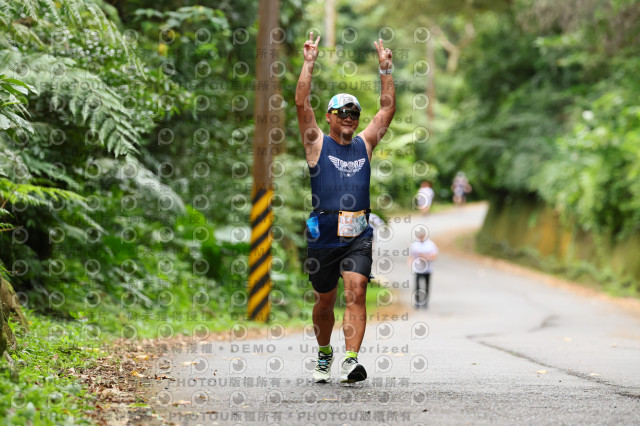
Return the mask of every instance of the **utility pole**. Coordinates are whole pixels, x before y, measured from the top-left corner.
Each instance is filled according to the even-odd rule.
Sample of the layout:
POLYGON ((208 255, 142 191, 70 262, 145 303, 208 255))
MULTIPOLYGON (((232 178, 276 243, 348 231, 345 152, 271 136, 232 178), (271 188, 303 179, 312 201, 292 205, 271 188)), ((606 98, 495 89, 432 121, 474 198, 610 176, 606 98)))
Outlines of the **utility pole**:
POLYGON ((251 245, 249 257, 248 298, 248 315, 251 320, 267 322, 270 312, 270 303, 269 299, 272 283, 270 278, 272 237, 271 232, 271 225, 273 221, 273 213, 271 209, 271 200, 273 195, 271 167, 272 163, 272 148, 279 149, 270 143, 273 129, 282 128, 284 124, 279 122, 284 119, 276 106, 272 105, 272 96, 277 93, 277 70, 273 69, 278 56, 271 53, 277 49, 277 44, 282 41, 281 36, 282 29, 278 28, 279 8, 279 0, 260 0, 258 11, 259 17, 259 29, 257 43, 255 107, 254 112, 255 131, 253 152, 254 156, 252 199, 252 207, 250 215, 251 227, 251 245))
POLYGON ((429 67, 429 71, 427 75, 427 80, 426 95, 428 99, 427 112, 428 123, 431 132, 433 127, 434 113, 433 106, 436 100, 435 87, 435 72, 436 68, 435 57, 435 48, 433 38, 433 36, 427 40, 426 48, 427 52, 427 60, 429 67))
POLYGON ((325 0, 325 37, 323 37, 323 45, 332 49, 336 47, 335 31, 335 27, 336 15, 335 6, 336 0, 325 0))

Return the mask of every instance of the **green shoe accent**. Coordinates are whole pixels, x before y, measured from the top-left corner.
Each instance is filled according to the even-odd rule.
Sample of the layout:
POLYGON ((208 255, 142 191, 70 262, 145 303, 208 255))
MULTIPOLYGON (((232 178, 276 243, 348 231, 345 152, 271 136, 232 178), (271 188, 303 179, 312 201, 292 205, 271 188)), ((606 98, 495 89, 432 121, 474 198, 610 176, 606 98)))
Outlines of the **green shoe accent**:
POLYGON ((328 345, 324 346, 319 346, 319 351, 326 354, 330 354, 333 352, 332 349, 331 345, 328 345))
POLYGON ((346 357, 344 358, 357 358, 358 354, 357 352, 351 351, 347 351, 346 353, 346 357))

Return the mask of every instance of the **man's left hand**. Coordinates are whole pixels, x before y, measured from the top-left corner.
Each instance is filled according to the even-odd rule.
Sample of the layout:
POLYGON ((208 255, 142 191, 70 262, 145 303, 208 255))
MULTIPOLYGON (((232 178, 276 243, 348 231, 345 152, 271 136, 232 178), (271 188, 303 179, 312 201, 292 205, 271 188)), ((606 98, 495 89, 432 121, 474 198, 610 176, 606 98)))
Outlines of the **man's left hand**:
POLYGON ((392 65, 392 51, 388 48, 384 48, 382 39, 379 39, 378 42, 373 41, 378 54, 379 62, 380 69, 384 71, 391 69, 392 65))

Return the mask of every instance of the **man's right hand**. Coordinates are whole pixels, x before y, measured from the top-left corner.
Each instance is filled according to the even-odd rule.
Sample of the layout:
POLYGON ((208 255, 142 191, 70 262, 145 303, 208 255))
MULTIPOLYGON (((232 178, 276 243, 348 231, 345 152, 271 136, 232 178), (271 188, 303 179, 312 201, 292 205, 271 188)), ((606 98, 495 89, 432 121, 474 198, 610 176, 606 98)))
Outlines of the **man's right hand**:
POLYGON ((318 49, 318 44, 321 36, 318 36, 314 43, 313 38, 313 32, 310 32, 309 39, 304 43, 303 52, 304 60, 307 62, 314 62, 317 58, 319 50, 318 49))
POLYGON ((310 102, 311 84, 315 62, 318 56, 318 44, 320 40, 320 36, 313 42, 313 32, 310 32, 309 39, 305 41, 303 50, 304 62, 298 81, 296 88, 295 100, 300 133, 304 144, 307 162, 310 167, 314 167, 317 163, 322 148, 323 134, 319 128, 310 102))

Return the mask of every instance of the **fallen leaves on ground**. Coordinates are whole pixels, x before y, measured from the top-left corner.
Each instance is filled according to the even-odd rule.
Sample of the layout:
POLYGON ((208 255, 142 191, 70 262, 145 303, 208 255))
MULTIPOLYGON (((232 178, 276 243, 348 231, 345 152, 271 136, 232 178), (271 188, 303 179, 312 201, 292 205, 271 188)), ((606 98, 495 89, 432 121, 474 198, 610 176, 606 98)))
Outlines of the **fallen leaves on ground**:
POLYGON ((99 349, 107 356, 98 358, 93 366, 82 369, 69 369, 69 374, 77 378, 96 399, 96 410, 87 413, 98 425, 116 425, 120 424, 143 425, 158 424, 157 415, 149 410, 150 402, 145 393, 149 389, 147 385, 151 380, 156 380, 151 373, 152 361, 158 357, 154 345, 140 344, 131 344, 125 341, 117 341, 112 347, 99 349))

